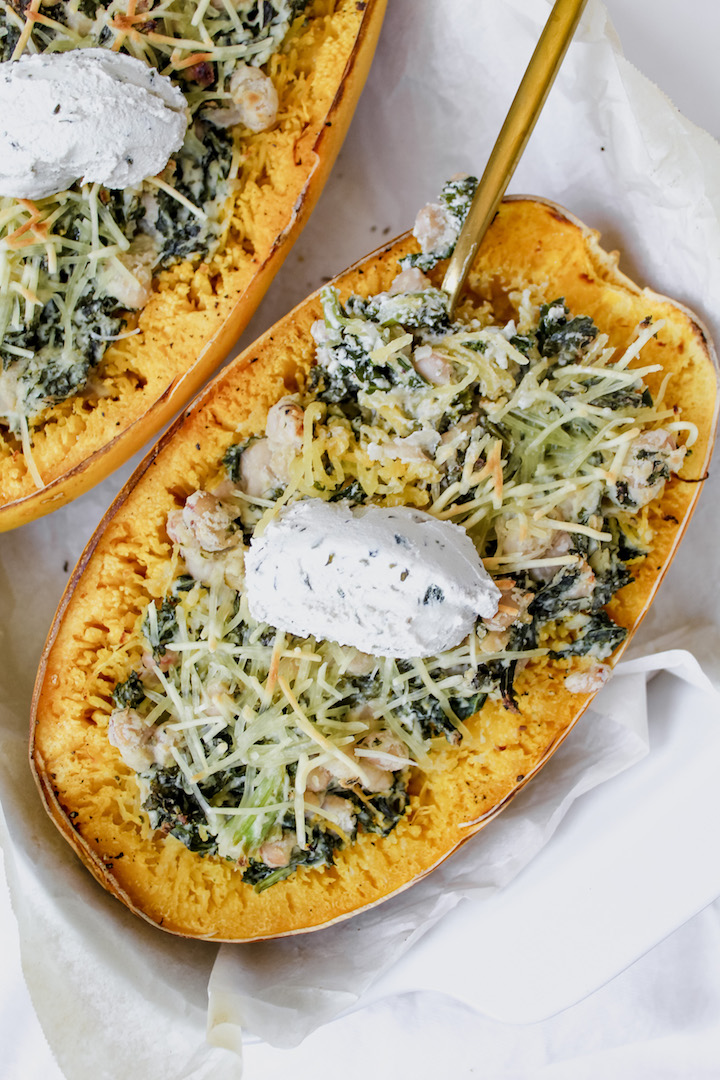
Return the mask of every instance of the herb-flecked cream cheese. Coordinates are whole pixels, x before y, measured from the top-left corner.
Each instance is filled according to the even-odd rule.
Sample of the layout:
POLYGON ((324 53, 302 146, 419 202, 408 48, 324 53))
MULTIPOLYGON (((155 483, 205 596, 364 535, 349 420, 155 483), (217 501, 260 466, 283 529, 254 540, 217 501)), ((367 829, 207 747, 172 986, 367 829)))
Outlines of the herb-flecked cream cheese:
POLYGON ((412 508, 367 506, 358 508, 313 499, 296 502, 269 524, 262 536, 253 539, 246 560, 246 588, 252 617, 296 634, 334 641, 376 655, 392 655, 404 658, 429 656, 457 645, 470 633, 478 617, 491 618, 497 610, 500 593, 464 529, 412 508))
POLYGON ((111 189, 133 186, 163 170, 172 152, 182 145, 187 125, 185 97, 169 79, 140 60, 105 49, 95 48, 25 56, 0 64, 0 195, 34 199, 58 193, 78 180, 101 183, 111 189))

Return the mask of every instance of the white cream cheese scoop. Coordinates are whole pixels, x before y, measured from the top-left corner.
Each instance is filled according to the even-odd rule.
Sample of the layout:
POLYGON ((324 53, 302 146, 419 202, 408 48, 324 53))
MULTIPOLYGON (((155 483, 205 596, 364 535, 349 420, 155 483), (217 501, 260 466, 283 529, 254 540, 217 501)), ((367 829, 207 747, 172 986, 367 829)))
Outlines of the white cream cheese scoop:
POLYGON ((36 199, 62 191, 76 181, 99 182, 112 189, 133 186, 163 170, 171 154, 182 145, 188 121, 184 95, 168 78, 140 60, 105 49, 91 48, 22 56, 19 60, 0 63, 0 195, 36 199))
POLYGON ((261 537, 253 538, 246 559, 246 587, 250 613, 258 620, 299 635, 335 641, 372 654, 406 658, 430 656, 457 645, 470 633, 478 617, 491 618, 497 611, 500 593, 463 528, 409 507, 386 508, 374 506, 350 508, 348 504, 311 499, 292 504, 268 525, 261 537))

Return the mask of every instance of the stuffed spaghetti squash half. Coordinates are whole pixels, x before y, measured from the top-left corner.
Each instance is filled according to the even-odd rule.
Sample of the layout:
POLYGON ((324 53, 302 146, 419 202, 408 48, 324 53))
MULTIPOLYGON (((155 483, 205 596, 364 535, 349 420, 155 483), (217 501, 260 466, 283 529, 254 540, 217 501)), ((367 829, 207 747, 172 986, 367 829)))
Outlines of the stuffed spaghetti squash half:
POLYGON ((4 4, 0 16, 0 45, 4 78, 10 78, 16 61, 98 53, 103 48, 144 63, 168 77, 184 96, 189 120, 184 142, 161 173, 124 190, 80 182, 47 197, 0 199, 0 530, 12 528, 61 506, 105 477, 160 429, 217 368, 247 323, 311 211, 334 161, 369 69, 386 0, 286 0, 197 3, 193 0, 90 0, 51 5, 33 0, 27 4, 4 4))
POLYGON ((717 376, 713 350, 697 320, 680 306, 627 280, 588 228, 552 204, 525 198, 505 199, 476 260, 458 309, 450 318, 437 263, 449 253, 474 187, 471 179, 452 181, 419 217, 414 234, 383 248, 299 306, 218 377, 157 445, 110 509, 75 570, 51 631, 35 689, 31 757, 40 791, 52 819, 99 882, 132 910, 168 932, 239 942, 314 929, 359 912, 421 879, 482 827, 538 771, 584 711, 647 609, 692 513, 709 460, 716 419, 717 376), (452 631, 470 574, 483 574, 483 601, 452 631), (419 535, 432 536, 430 557, 419 535))

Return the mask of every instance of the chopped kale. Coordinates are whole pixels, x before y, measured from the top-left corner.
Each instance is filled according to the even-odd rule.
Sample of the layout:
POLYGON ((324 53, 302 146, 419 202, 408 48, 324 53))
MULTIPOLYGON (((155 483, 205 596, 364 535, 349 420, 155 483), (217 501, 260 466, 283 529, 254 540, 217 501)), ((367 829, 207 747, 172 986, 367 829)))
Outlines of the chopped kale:
POLYGON ((467 698, 455 697, 449 698, 449 703, 451 708, 458 720, 463 721, 479 712, 482 708, 489 695, 485 692, 478 692, 467 698))
POLYGON ((47 405, 63 400, 84 387, 90 371, 101 359, 108 345, 107 339, 119 333, 125 324, 116 299, 109 297, 97 297, 92 286, 88 286, 74 309, 71 319, 74 347, 67 351, 64 346, 64 331, 62 315, 52 299, 38 310, 29 324, 23 330, 6 334, 0 352, 4 369, 12 368, 17 371, 26 413, 31 416, 47 405), (34 354, 32 358, 19 360, 15 355, 5 351, 6 345, 27 350, 34 354))
POLYGON ((527 334, 525 335, 515 335, 510 338, 510 344, 514 346, 523 356, 530 357, 532 349, 536 346, 536 338, 534 334, 527 334))
MULTIPOLYGON (((227 193, 223 186, 229 174, 233 151, 233 132, 199 121, 187 133, 182 148, 174 155, 175 169, 172 186, 194 205, 205 208, 216 198, 224 198, 227 193)), ((157 192, 158 214, 153 226, 163 238, 158 264, 165 267, 182 260, 199 257, 206 253, 213 238, 204 225, 192 211, 163 190, 157 192)))
POLYGON ((387 345, 403 333, 401 328, 396 326, 380 328, 343 308, 335 289, 326 289, 323 293, 323 306, 326 329, 326 339, 318 352, 318 362, 311 371, 310 386, 319 400, 333 404, 356 401, 359 392, 387 391, 396 386, 418 388, 426 385, 425 381, 416 371, 403 349, 383 363, 373 359, 373 354, 379 346, 387 345))
POLYGON ((182 574, 173 580, 172 591, 176 597, 179 593, 191 591, 197 583, 195 579, 190 574, 182 574))
POLYGON ((639 409, 643 407, 652 407, 653 399, 649 389, 645 388, 642 392, 629 389, 617 390, 593 399, 591 403, 595 406, 616 410, 623 409, 639 409))
POLYGON ((636 505, 635 501, 631 496, 629 492, 629 484, 625 481, 618 480, 614 486, 613 492, 615 500, 620 507, 634 508, 636 505))
POLYGON ((469 175, 448 182, 444 185, 440 195, 440 201, 447 209, 459 229, 463 226, 468 213, 477 188, 478 181, 476 177, 469 175))
POLYGON ((451 428, 457 425, 461 419, 465 417, 473 411, 475 396, 475 389, 471 386, 461 391, 452 401, 442 418, 438 426, 438 433, 443 434, 451 428))
POLYGON ((584 616, 583 624, 578 631, 577 636, 572 642, 558 649, 551 650, 548 655, 552 658, 561 659, 570 656, 591 655, 598 659, 605 659, 624 641, 628 633, 626 629, 617 625, 602 608, 601 609, 584 616))
MULTIPOLYGON (((248 865, 243 871, 242 879, 243 883, 254 886, 256 892, 261 892, 289 876, 300 866, 320 866, 333 864, 336 850, 343 846, 343 840, 338 834, 322 824, 312 823, 306 826, 306 844, 304 848, 294 847, 287 866, 278 868, 271 867, 259 860, 250 858, 248 865)), ((294 829, 294 819, 287 818, 287 826, 294 829)))
POLYGON ((424 272, 431 270, 439 261, 449 258, 453 252, 457 238, 471 205, 478 182, 474 176, 468 176, 448 182, 444 185, 439 197, 439 203, 446 211, 457 233, 452 241, 446 246, 434 251, 421 253, 413 253, 399 260, 399 264, 402 269, 417 268, 424 272))
POLYGON ((648 449, 638 449, 635 455, 637 460, 644 460, 652 462, 652 468, 645 482, 648 487, 651 487, 663 480, 670 479, 670 468, 664 456, 656 451, 648 449))
POLYGON ((579 316, 572 318, 562 298, 541 307, 536 337, 537 345, 541 356, 555 360, 560 367, 578 361, 588 346, 598 336, 598 330, 589 316, 579 316))
POLYGON ((450 328, 447 294, 438 289, 431 288, 418 292, 399 293, 395 295, 381 294, 366 303, 363 317, 371 320, 382 326, 393 326, 399 324, 406 328, 421 329, 425 332, 440 336, 450 328))
POLYGON ((166 647, 174 638, 178 630, 178 626, 175 614, 175 609, 179 600, 172 597, 167 597, 162 600, 160 607, 156 607, 156 624, 153 628, 148 612, 145 617, 142 624, 142 631, 151 647, 154 656, 157 660, 167 652, 166 647))
POLYGON ((416 252, 411 253, 399 260, 399 264, 402 270, 414 268, 426 273, 433 269, 442 258, 447 258, 452 252, 451 248, 448 255, 438 255, 433 252, 426 253, 416 252))
MULTIPOLYGON (((518 712, 516 692, 514 686, 515 677, 519 660, 515 658, 510 660, 499 660, 485 666, 485 680, 483 684, 483 668, 481 667, 476 678, 477 685, 484 687, 490 687, 499 692, 504 707, 512 712, 518 712)), ((514 625, 511 629, 507 645, 508 652, 522 652, 534 649, 537 644, 537 631, 535 618, 531 622, 514 625)))
POLYGON ((329 498, 328 502, 347 501, 354 505, 366 503, 367 495, 359 480, 355 479, 346 483, 340 488, 329 498))
MULTIPOLYGON (((192 851, 207 855, 217 853, 217 843, 215 837, 209 832, 204 811, 178 767, 161 768, 154 765, 148 777, 149 793, 142 806, 148 813, 152 827, 174 836, 192 851)), ((219 771, 197 784, 204 798, 215 805, 238 806, 242 798, 245 782, 245 766, 238 766, 233 769, 219 771)))
POLYGON ((80 0, 78 6, 78 10, 89 18, 94 20, 97 14, 99 8, 107 8, 109 5, 109 0, 104 1, 102 0, 80 0))
POLYGON ((146 695, 145 688, 137 672, 132 671, 127 679, 123 682, 117 684, 112 695, 113 701, 118 708, 137 708, 144 702, 146 695))
POLYGON ((4 62, 10 61, 20 36, 20 28, 14 24, 9 22, 4 11, 0 10, 0 61, 4 62))
MULTIPOLYGON (((416 724, 423 739, 429 739, 444 736, 452 745, 460 742, 461 738, 456 726, 458 716, 448 717, 438 699, 429 693, 425 696, 403 707, 400 711, 410 715, 416 724)), ((421 685, 419 679, 415 677, 408 684, 410 689, 417 689, 421 685)))
POLYGON ((604 521, 604 528, 612 534, 612 546, 617 552, 618 557, 625 563, 643 557, 648 554, 648 549, 628 522, 615 517, 606 517, 604 521))
POLYGON ((595 584, 593 592, 593 607, 597 608, 609 603, 615 593, 633 580, 632 575, 620 557, 608 546, 602 546, 590 556, 589 563, 595 575, 595 584))
POLYGON ((573 595, 582 576, 583 568, 576 565, 562 566, 549 583, 539 589, 530 606, 530 613, 540 622, 557 621, 570 614, 589 608, 591 604, 589 597, 573 595))
POLYGON ((389 791, 374 793, 361 799, 352 791, 345 789, 334 790, 333 794, 346 799, 352 806, 352 812, 356 815, 357 823, 364 831, 376 833, 386 837, 395 827, 407 810, 409 799, 407 787, 409 776, 408 769, 395 773, 392 787, 389 791))

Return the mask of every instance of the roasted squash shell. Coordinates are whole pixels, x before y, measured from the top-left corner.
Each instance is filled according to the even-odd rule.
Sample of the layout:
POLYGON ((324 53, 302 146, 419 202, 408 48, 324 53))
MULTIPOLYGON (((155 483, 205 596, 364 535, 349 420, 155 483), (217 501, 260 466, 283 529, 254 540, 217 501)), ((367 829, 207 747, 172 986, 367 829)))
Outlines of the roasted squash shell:
MULTIPOLYGON (((242 883, 241 875, 225 860, 193 854, 178 841, 152 831, 140 810, 136 779, 106 738, 112 684, 102 672, 108 655, 119 649, 150 598, 163 594, 171 546, 165 531, 165 518, 189 493, 211 481, 224 451, 239 436, 263 429, 268 406, 303 383, 312 362, 311 324, 321 313, 317 294, 291 312, 218 376, 152 450, 108 512, 75 569, 54 622, 41 662, 33 701, 31 757, 33 771, 49 815, 97 880, 134 912, 169 932, 205 939, 239 941, 280 936, 325 926, 376 904, 418 881, 486 825, 542 767, 588 706, 592 695, 568 693, 557 665, 543 658, 530 663, 518 681, 519 715, 491 701, 467 724, 485 739, 480 761, 468 744, 440 749, 433 769, 416 782, 408 812, 386 838, 367 833, 339 853, 334 867, 304 869, 260 894, 242 883)), ((544 283, 547 296, 564 296, 572 311, 588 314, 618 349, 626 348, 642 318, 665 319, 664 327, 647 345, 642 361, 663 366, 649 381, 652 391, 666 372, 672 372, 666 398, 700 429, 693 452, 651 512, 654 537, 651 555, 638 567, 634 581, 617 594, 609 608, 612 618, 631 632, 638 626, 674 556, 694 508, 706 474, 717 417, 717 362, 705 332, 695 317, 679 305, 634 284, 617 269, 617 257, 600 249, 597 234, 560 208, 540 200, 518 197, 504 202, 482 246, 467 285, 480 299, 491 299, 500 318, 507 293, 534 283, 544 283)), ((373 295, 385 289, 397 271, 396 258, 415 248, 407 236, 379 250, 336 279, 342 299, 352 291, 373 295)))
POLYGON ((242 186, 235 196, 228 242, 210 259, 197 265, 185 262, 161 273, 139 318, 140 334, 109 347, 96 372, 103 394, 78 395, 45 410, 39 423, 31 426, 33 458, 45 485, 37 490, 18 440, 0 432, 0 531, 11 529, 59 508, 101 481, 157 433, 217 369, 247 324, 312 211, 335 160, 367 76, 383 18, 386 0, 313 0, 299 29, 292 31, 278 67, 281 75, 281 104, 279 121, 272 129, 250 136, 242 186))

